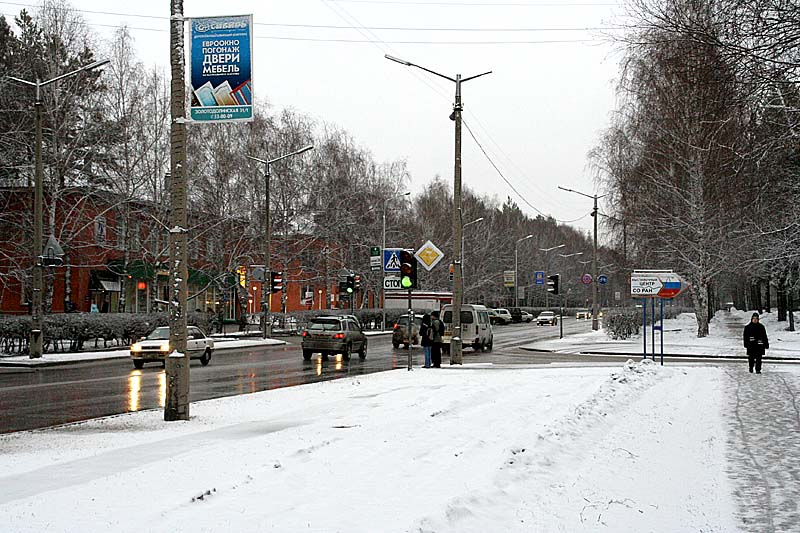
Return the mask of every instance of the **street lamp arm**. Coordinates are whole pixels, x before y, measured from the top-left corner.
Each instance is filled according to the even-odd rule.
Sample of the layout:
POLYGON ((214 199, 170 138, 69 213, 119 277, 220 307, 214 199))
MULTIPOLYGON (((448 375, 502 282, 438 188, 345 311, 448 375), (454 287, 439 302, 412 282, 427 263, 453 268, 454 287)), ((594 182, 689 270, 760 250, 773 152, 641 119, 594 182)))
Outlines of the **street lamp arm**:
POLYGON ((486 72, 468 77, 461 80, 462 83, 482 76, 487 75, 492 73, 492 71, 488 71, 486 72))
POLYGON ((104 65, 111 61, 108 59, 102 59, 89 64, 70 72, 61 75, 41 83, 39 85, 43 87, 60 80, 79 73, 82 72, 91 70, 104 65))
POLYGON ((36 87, 36 83, 35 83, 25 80, 11 76, 6 76, 6 78, 26 85, 32 86, 36 87))
POLYGON ((271 164, 281 160, 313 149, 314 147, 313 145, 309 145, 290 153, 282 155, 273 159, 267 161, 268 164, 271 164))
POLYGON ((397 58, 386 53, 384 57, 390 60, 401 64, 405 66, 412 66, 420 69, 453 82, 456 82, 456 79, 426 68, 408 61, 397 58))

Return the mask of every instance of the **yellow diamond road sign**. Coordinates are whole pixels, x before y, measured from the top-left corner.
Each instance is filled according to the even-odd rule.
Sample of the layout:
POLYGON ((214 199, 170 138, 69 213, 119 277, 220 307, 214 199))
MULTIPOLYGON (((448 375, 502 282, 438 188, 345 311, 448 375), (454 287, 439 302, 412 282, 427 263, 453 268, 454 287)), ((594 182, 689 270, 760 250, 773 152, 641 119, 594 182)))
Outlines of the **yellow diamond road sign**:
POLYGON ((443 252, 436 247, 431 241, 427 241, 414 255, 427 271, 430 271, 442 260, 444 256, 443 252))

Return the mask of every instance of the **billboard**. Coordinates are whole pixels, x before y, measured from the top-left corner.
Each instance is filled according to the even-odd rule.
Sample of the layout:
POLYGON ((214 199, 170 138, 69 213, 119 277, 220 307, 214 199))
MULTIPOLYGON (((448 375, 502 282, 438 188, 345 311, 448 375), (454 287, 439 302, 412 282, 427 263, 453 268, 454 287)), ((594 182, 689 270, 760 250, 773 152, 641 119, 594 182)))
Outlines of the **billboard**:
POLYGON ((251 121, 253 117, 252 60, 252 15, 191 18, 189 77, 191 88, 190 113, 191 120, 201 122, 251 121))

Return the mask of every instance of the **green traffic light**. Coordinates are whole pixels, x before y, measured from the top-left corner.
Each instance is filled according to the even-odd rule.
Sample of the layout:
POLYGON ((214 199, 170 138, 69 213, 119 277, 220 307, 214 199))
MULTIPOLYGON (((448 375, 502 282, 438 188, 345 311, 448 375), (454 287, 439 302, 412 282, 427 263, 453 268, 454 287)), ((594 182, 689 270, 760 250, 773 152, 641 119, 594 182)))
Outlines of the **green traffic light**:
POLYGON ((409 276, 403 276, 401 279, 401 285, 402 287, 407 289, 412 287, 412 282, 409 276))
POLYGON ((346 289, 347 293, 353 293, 353 289, 350 287, 349 287, 346 289))

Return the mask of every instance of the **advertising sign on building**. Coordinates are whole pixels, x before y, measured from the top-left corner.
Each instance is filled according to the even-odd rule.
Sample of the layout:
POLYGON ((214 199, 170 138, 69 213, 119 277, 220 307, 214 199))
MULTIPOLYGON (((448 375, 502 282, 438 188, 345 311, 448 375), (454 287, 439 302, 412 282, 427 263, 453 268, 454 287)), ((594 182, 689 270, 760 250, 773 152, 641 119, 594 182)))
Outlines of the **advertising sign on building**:
POLYGON ((190 115, 191 120, 201 122, 251 121, 253 117, 252 68, 252 15, 191 18, 189 75, 191 90, 190 115))

